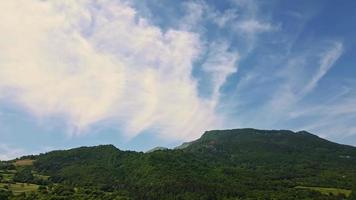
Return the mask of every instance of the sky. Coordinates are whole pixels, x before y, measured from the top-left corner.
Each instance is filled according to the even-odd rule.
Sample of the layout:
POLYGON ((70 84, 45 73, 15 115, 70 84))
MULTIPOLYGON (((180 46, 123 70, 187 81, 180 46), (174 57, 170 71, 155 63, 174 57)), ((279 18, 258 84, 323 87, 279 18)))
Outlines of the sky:
POLYGON ((113 144, 121 150, 146 151, 157 146, 171 147, 199 138, 206 130, 240 128, 305 130, 332 141, 356 146, 356 1, 310 0, 291 1, 275 0, 266 1, 260 0, 149 0, 2 0, 0 7, 0 160, 12 159, 18 156, 76 147, 103 144, 113 144))

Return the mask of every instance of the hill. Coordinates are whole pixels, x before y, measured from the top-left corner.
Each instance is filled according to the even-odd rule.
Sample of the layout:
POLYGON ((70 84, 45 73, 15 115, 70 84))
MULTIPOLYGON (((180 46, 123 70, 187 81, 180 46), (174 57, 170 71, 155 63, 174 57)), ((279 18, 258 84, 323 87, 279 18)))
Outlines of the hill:
POLYGON ((286 130, 273 131, 269 130, 243 129, 232 129, 234 130, 210 131, 205 132, 201 138, 192 142, 182 150, 189 152, 223 158, 222 161, 243 161, 243 159, 251 160, 255 163, 259 160, 266 158, 265 162, 276 163, 276 158, 280 161, 301 162, 312 160, 319 162, 338 163, 342 163, 346 165, 351 164, 355 164, 356 158, 356 149, 355 147, 334 143, 307 132, 306 131, 294 132, 286 130))
MULTIPOLYGON (((201 199, 324 199, 341 199, 352 198, 351 191, 356 178, 356 148, 331 142, 304 131, 298 132, 279 130, 234 129, 224 130, 207 131, 198 140, 187 143, 173 150, 159 148, 147 153, 128 151, 122 151, 111 145, 104 145, 93 147, 82 147, 64 151, 56 151, 29 157, 12 162, 15 163, 27 163, 23 166, 12 165, 14 174, 12 178, 17 177, 17 181, 35 184, 42 188, 21 198, 48 199, 52 198, 67 199, 201 199), (31 178, 31 174, 38 179, 31 178), (26 180, 20 179, 27 176, 26 180), (30 169, 27 173, 24 169, 30 169)), ((3 168, 8 167, 8 163, 3 163, 3 168)), ((21 196, 15 196, 11 199, 19 199, 21 196)))

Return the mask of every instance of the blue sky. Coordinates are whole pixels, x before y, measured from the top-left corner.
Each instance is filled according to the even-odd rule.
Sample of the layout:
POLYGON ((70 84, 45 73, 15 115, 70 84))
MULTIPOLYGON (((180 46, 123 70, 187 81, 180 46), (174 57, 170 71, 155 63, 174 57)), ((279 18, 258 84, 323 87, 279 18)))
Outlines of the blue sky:
POLYGON ((65 0, 42 1, 38 0, 1 1, 0 24, 0 133, 0 159, 9 159, 21 155, 87 145, 113 144, 122 149, 145 151, 156 146, 172 147, 197 138, 206 130, 249 127, 264 129, 278 129, 305 130, 339 143, 356 145, 356 17, 356 2, 351 0, 338 1, 316 0, 287 1, 229 0, 220 1, 206 0, 154 0, 150 1, 132 0, 81 0, 77 1, 65 0))

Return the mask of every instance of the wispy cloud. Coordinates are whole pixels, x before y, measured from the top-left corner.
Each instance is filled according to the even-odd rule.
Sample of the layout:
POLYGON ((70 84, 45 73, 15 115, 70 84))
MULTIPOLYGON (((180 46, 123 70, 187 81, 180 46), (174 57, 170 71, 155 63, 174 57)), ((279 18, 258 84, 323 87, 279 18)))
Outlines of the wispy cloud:
POLYGON ((314 56, 314 54, 318 54, 314 51, 308 52, 311 54, 304 54, 295 58, 291 58, 291 62, 287 61, 288 64, 285 71, 281 74, 284 81, 279 88, 276 89, 274 94, 266 105, 265 110, 266 108, 269 112, 273 112, 277 114, 275 120, 279 120, 284 118, 283 116, 287 113, 294 109, 297 109, 297 104, 305 98, 305 96, 312 92, 316 87, 318 83, 327 73, 334 65, 337 60, 342 54, 342 43, 335 41, 329 45, 325 51, 318 56, 314 56), (311 68, 316 68, 315 72, 307 78, 311 68), (315 59, 319 59, 318 65, 313 67, 315 59), (308 57, 313 57, 312 61, 308 61, 308 57))
POLYGON ((208 53, 206 61, 202 64, 202 68, 207 74, 208 72, 208 77, 211 81, 213 86, 212 91, 212 98, 215 99, 214 101, 216 104, 220 95, 219 90, 226 80, 228 76, 238 71, 237 64, 239 57, 239 53, 235 51, 228 51, 229 47, 228 43, 223 41, 218 41, 220 42, 210 44, 208 53))
POLYGON ((178 10, 168 19, 170 13, 157 16, 166 10, 149 10, 147 2, 122 0, 114 1, 81 0, 77 1, 63 0, 44 1, 34 0, 0 1, 1 11, 0 16, 0 95, 1 101, 10 101, 40 119, 57 118, 66 120, 71 135, 85 134, 94 125, 103 124, 117 127, 130 138, 146 131, 154 132, 161 137, 177 140, 197 138, 205 129, 244 126, 250 126, 258 128, 307 128, 311 130, 325 130, 328 126, 323 121, 330 123, 332 118, 342 116, 349 131, 354 130, 350 120, 354 118, 353 100, 346 101, 345 96, 348 91, 338 97, 339 103, 332 103, 331 97, 317 106, 312 98, 323 85, 345 51, 343 42, 326 38, 300 38, 311 17, 302 17, 298 11, 283 11, 285 17, 293 18, 293 26, 276 20, 262 7, 270 4, 252 0, 233 0, 225 2, 227 6, 221 9, 218 4, 200 0, 166 3, 160 0, 160 8, 175 4, 169 11, 178 10), (303 121, 299 118, 310 118, 316 121, 315 126, 303 121))
MULTIPOLYGON (((353 136, 356 134, 356 127, 354 123, 356 119, 356 98, 354 89, 347 88, 338 92, 340 94, 334 94, 331 98, 320 101, 317 105, 312 104, 305 106, 298 106, 298 108, 293 111, 289 113, 289 118, 293 120, 314 119, 311 121, 304 121, 302 126, 299 128, 321 133, 324 137, 329 138, 335 140, 341 140, 346 137, 353 136)), ((348 143, 347 141, 344 142, 348 143)))
POLYGON ((0 2, 3 11, 0 15, 0 31, 4 33, 1 39, 0 88, 2 92, 12 90, 11 99, 40 118, 56 115, 61 115, 67 118, 69 124, 79 130, 71 134, 82 134, 91 124, 106 120, 112 120, 124 127, 128 137, 132 137, 147 129, 154 129, 164 137, 177 139, 197 137, 204 130, 216 125, 219 121, 212 102, 199 97, 196 82, 191 75, 194 61, 202 51, 201 42, 197 34, 188 31, 172 29, 164 32, 158 27, 151 24, 149 20, 139 16, 134 8, 120 1, 54 1, 22 0, 0 2))
MULTIPOLYGON (((344 98, 344 91, 339 95, 338 100, 332 107, 326 100, 331 101, 330 97, 316 105, 311 103, 306 104, 314 94, 323 79, 335 65, 338 60, 342 55, 343 51, 343 44, 338 41, 324 41, 322 42, 318 41, 312 47, 305 51, 296 51, 291 54, 280 55, 279 57, 271 59, 267 62, 249 70, 247 74, 241 79, 237 86, 236 94, 232 99, 232 104, 236 105, 234 114, 237 119, 234 123, 239 122, 241 126, 264 128, 304 129, 318 133, 322 133, 325 129, 308 126, 311 124, 317 125, 319 120, 326 121, 331 125, 331 118, 336 118, 336 113, 345 110, 338 106, 344 98), (326 115, 334 116, 327 120, 326 115), (302 114, 304 117, 297 117, 302 114)), ((344 122, 336 122, 346 126, 346 119, 343 115, 344 122)), ((323 98, 318 92, 319 98, 323 98)), ((328 131, 327 135, 332 135, 328 131)), ((352 104, 347 103, 348 107, 352 104)), ((351 108, 349 112, 353 112, 351 108)))
POLYGON ((332 44, 330 49, 322 54, 319 63, 319 67, 317 71, 313 76, 309 82, 304 88, 302 93, 306 94, 310 92, 316 87, 318 83, 330 69, 331 69, 342 54, 343 50, 343 44, 337 41, 332 44))
POLYGON ((24 155, 25 151, 22 149, 11 147, 5 144, 0 144, 0 160, 4 161, 16 158, 17 157, 24 155))
POLYGON ((268 23, 264 23, 255 19, 248 19, 244 21, 243 21, 239 24, 237 26, 238 29, 247 34, 257 34, 263 32, 267 32, 272 31, 277 29, 277 28, 268 23))

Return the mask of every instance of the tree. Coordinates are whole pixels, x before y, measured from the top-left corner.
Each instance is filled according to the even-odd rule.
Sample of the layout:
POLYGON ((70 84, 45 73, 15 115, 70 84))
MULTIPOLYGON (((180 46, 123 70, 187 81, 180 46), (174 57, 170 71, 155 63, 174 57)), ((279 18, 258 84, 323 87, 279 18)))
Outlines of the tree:
POLYGON ((9 191, 1 190, 0 188, 0 199, 3 200, 8 200, 10 198, 11 194, 9 191))
POLYGON ((15 175, 13 179, 15 182, 19 182, 26 183, 33 182, 34 178, 33 174, 32 173, 30 168, 25 168, 23 169, 18 171, 15 175))
POLYGON ((349 197, 349 200, 356 200, 356 181, 354 181, 351 194, 349 197))
POLYGON ((73 188, 69 186, 59 185, 57 185, 53 188, 52 193, 59 196, 69 196, 74 194, 75 192, 73 188))

